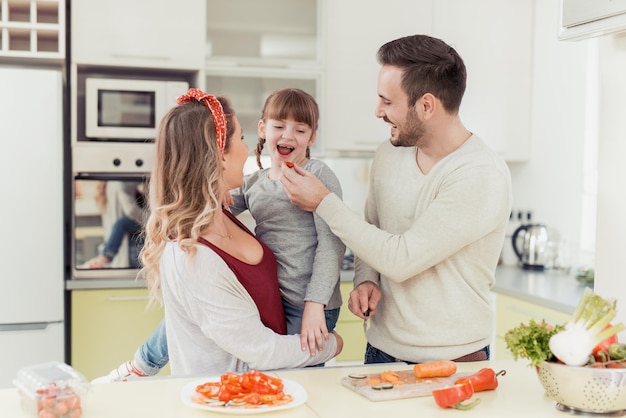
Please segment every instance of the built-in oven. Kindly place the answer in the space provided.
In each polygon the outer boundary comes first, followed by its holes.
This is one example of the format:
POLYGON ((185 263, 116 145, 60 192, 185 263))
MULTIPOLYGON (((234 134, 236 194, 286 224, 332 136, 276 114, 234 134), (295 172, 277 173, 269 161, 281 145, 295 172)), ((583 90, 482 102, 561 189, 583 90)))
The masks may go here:
POLYGON ((140 269, 139 253, 142 247, 145 222, 147 215, 147 196, 149 176, 153 160, 153 144, 104 144, 98 147, 80 147, 74 150, 74 169, 72 173, 73 198, 71 207, 70 262, 73 279, 135 279, 140 269))
MULTIPOLYGON (((66 214, 67 234, 66 263, 69 279, 106 279, 108 285, 118 279, 136 279, 140 268, 138 256, 142 246, 146 211, 146 193, 154 156, 154 138, 162 118, 167 111, 176 105, 176 98, 187 91, 188 87, 195 85, 197 71, 185 70, 166 70, 142 68, 119 68, 85 65, 71 66, 71 128, 70 132, 71 162, 68 177, 72 187, 66 214)), ((100 283, 80 281, 67 285, 94 286, 100 283)))

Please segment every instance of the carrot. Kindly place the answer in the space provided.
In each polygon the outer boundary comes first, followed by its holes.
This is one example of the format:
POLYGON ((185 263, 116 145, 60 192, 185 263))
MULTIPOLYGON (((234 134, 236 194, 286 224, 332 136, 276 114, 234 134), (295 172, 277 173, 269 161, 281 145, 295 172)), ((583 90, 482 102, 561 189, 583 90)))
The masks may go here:
POLYGON ((450 360, 439 360, 437 361, 427 362, 419 364, 415 364, 413 369, 414 373, 417 378, 440 377, 446 377, 450 376, 456 372, 457 366, 455 362, 450 360))
POLYGON ((284 163, 288 168, 292 168, 294 167, 294 163, 293 163, 289 161, 285 161, 284 163))
POLYGON ((391 383, 395 385, 399 385, 404 384, 404 382, 400 380, 399 376, 396 372, 390 371, 386 371, 381 374, 381 380, 385 382, 391 383))
POLYGON ((391 383, 398 382, 399 378, 398 374, 392 371, 386 371, 381 374, 381 380, 384 381, 391 383))

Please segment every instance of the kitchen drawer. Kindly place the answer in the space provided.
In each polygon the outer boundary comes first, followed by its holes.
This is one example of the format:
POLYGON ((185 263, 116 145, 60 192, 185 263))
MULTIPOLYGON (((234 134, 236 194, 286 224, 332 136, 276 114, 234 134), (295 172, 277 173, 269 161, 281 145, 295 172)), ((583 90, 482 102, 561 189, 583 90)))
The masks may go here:
POLYGON ((567 313, 562 312, 519 299, 504 295, 498 294, 496 300, 496 335, 502 337, 508 330, 532 319, 540 321, 544 319, 549 323, 565 323, 572 317, 567 313))

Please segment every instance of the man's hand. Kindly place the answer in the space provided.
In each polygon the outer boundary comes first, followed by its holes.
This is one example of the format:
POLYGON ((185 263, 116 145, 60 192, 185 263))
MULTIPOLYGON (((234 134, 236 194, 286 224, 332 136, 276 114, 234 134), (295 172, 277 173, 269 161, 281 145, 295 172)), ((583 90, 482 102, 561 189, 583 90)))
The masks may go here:
POLYGON ((362 319, 366 318, 365 313, 369 311, 367 316, 370 317, 375 314, 376 307, 382 295, 378 286, 372 282, 368 281, 365 281, 352 290, 350 294, 348 306, 350 311, 358 317, 362 319))
POLYGON ((291 202, 295 205, 306 211, 313 212, 326 195, 328 195, 330 192, 326 187, 316 176, 296 165, 292 169, 285 165, 281 165, 282 172, 281 181, 283 187, 291 202))

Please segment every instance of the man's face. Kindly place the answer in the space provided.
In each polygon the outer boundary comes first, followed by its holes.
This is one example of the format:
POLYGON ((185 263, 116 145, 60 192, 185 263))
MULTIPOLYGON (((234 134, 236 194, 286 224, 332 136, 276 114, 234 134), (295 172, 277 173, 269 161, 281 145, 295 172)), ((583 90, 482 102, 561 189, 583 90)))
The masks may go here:
POLYGON ((384 65, 380 70, 378 80, 378 90, 379 100, 375 111, 375 115, 391 125, 391 136, 390 141, 395 146, 416 146, 424 134, 424 126, 416 110, 417 105, 408 107, 408 96, 402 88, 401 83, 403 71, 395 66, 384 65))

